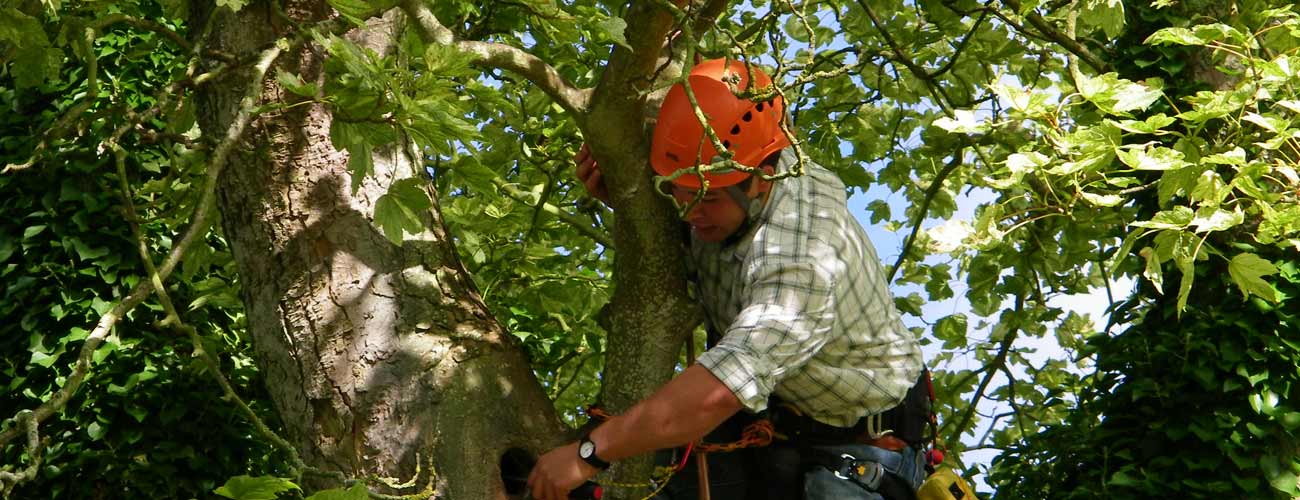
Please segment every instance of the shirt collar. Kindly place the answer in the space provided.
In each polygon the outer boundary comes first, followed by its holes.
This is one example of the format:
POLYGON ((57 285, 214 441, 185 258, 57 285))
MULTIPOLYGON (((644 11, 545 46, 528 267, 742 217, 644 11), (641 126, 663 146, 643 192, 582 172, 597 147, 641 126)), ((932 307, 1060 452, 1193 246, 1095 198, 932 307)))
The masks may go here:
MULTIPOLYGON (((792 180, 788 177, 783 181, 774 182, 759 216, 749 223, 747 228, 741 227, 746 232, 741 237, 735 238, 731 245, 713 244, 718 246, 717 252, 720 258, 737 262, 743 262, 750 252, 756 236, 759 231, 772 216, 773 208, 785 190, 783 183, 792 180)), ((775 171, 779 173, 788 171, 792 163, 797 160, 791 148, 787 148, 780 153, 775 171)))

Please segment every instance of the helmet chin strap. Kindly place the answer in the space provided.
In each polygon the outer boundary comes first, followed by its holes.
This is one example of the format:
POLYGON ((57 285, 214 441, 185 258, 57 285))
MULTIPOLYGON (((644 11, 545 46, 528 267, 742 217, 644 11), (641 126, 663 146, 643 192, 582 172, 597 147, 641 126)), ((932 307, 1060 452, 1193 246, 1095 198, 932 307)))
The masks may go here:
POLYGON ((762 213, 763 205, 763 201, 762 196, 751 198, 744 190, 740 188, 740 184, 735 184, 724 188, 726 193, 746 212, 746 216, 744 220, 736 230, 723 241, 723 246, 730 246, 736 243, 739 239, 750 231, 753 227, 762 213))

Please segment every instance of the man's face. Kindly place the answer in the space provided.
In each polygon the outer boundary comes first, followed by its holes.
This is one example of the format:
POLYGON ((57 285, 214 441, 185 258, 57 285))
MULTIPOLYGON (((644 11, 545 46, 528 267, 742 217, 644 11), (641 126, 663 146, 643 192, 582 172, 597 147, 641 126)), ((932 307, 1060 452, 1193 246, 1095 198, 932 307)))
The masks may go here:
MULTIPOLYGON (((746 218, 746 213, 731 196, 723 190, 708 190, 703 197, 688 213, 685 220, 690 226, 695 237, 702 241, 714 243, 723 241, 738 230, 746 218)), ((672 194, 682 206, 687 206, 693 201, 698 193, 697 189, 683 187, 673 184, 672 194)))

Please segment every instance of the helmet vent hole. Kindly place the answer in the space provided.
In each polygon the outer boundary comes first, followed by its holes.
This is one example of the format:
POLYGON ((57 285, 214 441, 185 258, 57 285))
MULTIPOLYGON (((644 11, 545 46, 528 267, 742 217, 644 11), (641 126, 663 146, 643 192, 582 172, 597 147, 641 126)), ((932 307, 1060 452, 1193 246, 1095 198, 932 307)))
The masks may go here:
POLYGON ((752 112, 746 112, 744 116, 743 114, 742 120, 746 122, 748 122, 752 120, 752 112))
POLYGON ((769 99, 767 102, 767 104, 769 107, 774 105, 773 104, 774 98, 773 99, 769 99))
POLYGON ((761 102, 757 104, 756 109, 758 112, 762 112, 764 108, 764 104, 766 103, 761 102))
POLYGON ((730 131, 731 135, 737 135, 740 133, 741 129, 739 125, 738 124, 733 126, 733 127, 730 131))
POLYGON ((723 141, 723 145, 726 149, 730 150, 731 146, 729 141, 723 141))

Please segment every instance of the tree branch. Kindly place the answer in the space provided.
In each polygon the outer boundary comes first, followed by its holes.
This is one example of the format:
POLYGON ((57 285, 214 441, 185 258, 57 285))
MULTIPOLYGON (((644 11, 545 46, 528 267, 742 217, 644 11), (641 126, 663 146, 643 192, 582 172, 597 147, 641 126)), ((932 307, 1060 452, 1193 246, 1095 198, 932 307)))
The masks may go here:
POLYGON ((475 64, 507 70, 521 75, 539 87, 579 121, 586 114, 591 96, 591 90, 577 88, 564 79, 555 69, 539 58, 519 48, 505 44, 474 41, 456 40, 455 34, 441 23, 422 0, 402 0, 400 7, 414 22, 422 38, 427 42, 452 45, 476 58, 475 64))
POLYGON ((543 203, 539 206, 530 201, 529 194, 500 178, 493 178, 492 182, 504 191, 506 195, 517 201, 534 208, 539 208, 573 227, 586 236, 606 247, 613 248, 614 244, 607 234, 598 231, 586 221, 549 203, 543 203))
MULTIPOLYGON (((992 379, 998 372, 997 367, 1004 366, 1011 347, 1019 332, 1019 325, 1009 330, 1002 340, 997 354, 992 362, 985 366, 990 368, 981 381, 961 418, 958 422, 954 430, 959 436, 963 429, 970 425, 978 405, 992 379)), ((1024 301, 1023 297, 1017 297, 1015 309, 1018 314, 1023 310, 1024 301)), ((946 422, 938 433, 945 434, 951 422, 946 422)))
POLYGON ((927 189, 924 200, 919 211, 915 216, 912 231, 904 245, 903 249, 890 271, 885 283, 891 283, 914 244, 931 202, 940 190, 947 177, 962 163, 963 152, 960 150, 955 152, 953 157, 938 174, 927 189))
MULTIPOLYGON (((1099 73, 1105 73, 1111 71, 1109 65, 1094 55, 1088 49, 1075 39, 1062 33, 1035 11, 1031 11, 1025 15, 1026 19, 1040 31, 1042 35, 1059 44, 1073 54, 1077 56, 1099 73)), ((1020 12, 1021 6, 1020 0, 1003 0, 1004 4, 1016 12, 1020 12)))

